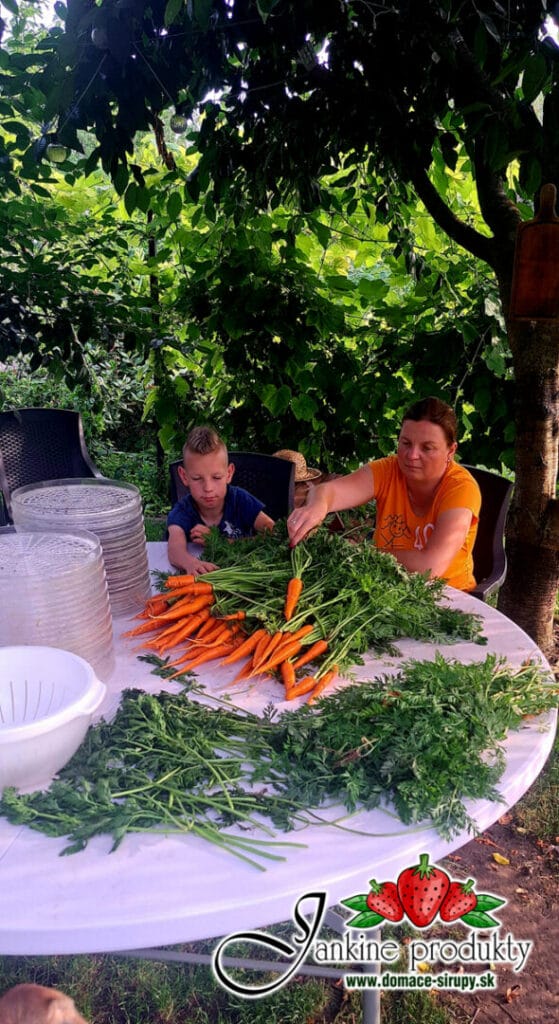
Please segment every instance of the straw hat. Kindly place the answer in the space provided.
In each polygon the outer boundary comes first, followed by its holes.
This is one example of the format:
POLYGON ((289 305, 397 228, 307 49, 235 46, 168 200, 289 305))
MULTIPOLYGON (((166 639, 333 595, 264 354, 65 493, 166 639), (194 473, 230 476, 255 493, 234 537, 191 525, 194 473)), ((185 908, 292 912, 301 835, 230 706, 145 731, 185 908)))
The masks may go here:
POLYGON ((274 453, 274 456, 288 460, 295 464, 295 483, 313 480, 323 475, 318 468, 312 468, 308 467, 304 456, 299 452, 291 450, 280 450, 274 453))

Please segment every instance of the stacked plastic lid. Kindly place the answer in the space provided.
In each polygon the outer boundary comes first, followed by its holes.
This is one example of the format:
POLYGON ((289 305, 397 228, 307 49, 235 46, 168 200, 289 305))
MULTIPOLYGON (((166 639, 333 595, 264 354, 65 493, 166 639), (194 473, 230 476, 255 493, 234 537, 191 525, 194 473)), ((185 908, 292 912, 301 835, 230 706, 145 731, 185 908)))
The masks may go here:
POLYGON ((103 557, 99 539, 91 532, 58 533, 50 532, 19 532, 0 534, 0 586, 3 596, 3 607, 0 619, 0 646, 19 645, 41 645, 63 648, 86 659, 101 679, 107 678, 114 670, 113 627, 103 557))
POLYGON ((111 609, 114 617, 127 615, 143 606, 150 592, 149 570, 141 496, 137 488, 130 484, 103 478, 66 478, 26 485, 15 490, 12 495, 13 520, 17 527, 29 530, 73 531, 77 528, 95 533, 100 540, 104 561, 111 609))

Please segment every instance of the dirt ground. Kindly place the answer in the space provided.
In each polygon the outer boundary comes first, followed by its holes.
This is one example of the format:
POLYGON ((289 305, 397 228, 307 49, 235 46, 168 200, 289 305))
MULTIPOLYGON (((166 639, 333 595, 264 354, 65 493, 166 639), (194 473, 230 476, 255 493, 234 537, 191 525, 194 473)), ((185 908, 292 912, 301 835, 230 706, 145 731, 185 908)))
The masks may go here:
POLYGON ((458 1022, 482 1024, 548 1024, 559 1019, 559 845, 541 843, 519 832, 512 812, 446 860, 446 866, 454 878, 475 878, 477 892, 491 892, 508 901, 497 913, 502 922, 501 937, 510 931, 516 940, 532 941, 533 945, 527 964, 520 973, 515 973, 510 965, 497 965, 498 990, 490 993, 483 992, 466 995, 437 997, 438 1002, 452 1006, 458 1022), (509 862, 505 865, 494 858, 495 854, 509 862))
MULTIPOLYGON (((453 878, 475 878, 475 887, 478 892, 490 892, 508 901, 497 913, 502 922, 501 937, 509 931, 517 940, 532 941, 533 945, 527 964, 521 972, 516 974, 509 965, 497 966, 498 990, 490 993, 436 997, 439 1003, 451 1008, 458 1024, 548 1024, 559 1019, 559 835, 552 843, 539 840, 523 832, 513 808, 493 826, 446 859, 446 867, 453 878)), ((556 648, 551 663, 559 679, 559 627, 556 632, 556 648)))

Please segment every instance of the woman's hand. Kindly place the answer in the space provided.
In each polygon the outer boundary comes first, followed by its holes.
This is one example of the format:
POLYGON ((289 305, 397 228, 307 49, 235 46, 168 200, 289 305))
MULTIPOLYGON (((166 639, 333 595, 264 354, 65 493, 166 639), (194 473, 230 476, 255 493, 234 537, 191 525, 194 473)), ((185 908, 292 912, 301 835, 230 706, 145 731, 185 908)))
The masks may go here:
POLYGON ((315 488, 309 503, 293 511, 287 519, 287 525, 291 548, 302 541, 310 532, 322 523, 329 510, 325 494, 316 496, 320 488, 315 488))

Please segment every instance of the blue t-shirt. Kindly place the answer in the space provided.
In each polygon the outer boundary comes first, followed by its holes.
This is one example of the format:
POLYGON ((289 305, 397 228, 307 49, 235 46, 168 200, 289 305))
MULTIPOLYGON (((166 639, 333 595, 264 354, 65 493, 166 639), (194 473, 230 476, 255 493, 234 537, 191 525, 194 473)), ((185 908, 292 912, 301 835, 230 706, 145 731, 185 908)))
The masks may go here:
MULTIPOLYGON (((224 503, 223 515, 218 525, 218 530, 229 538, 236 539, 254 535, 254 523, 258 515, 264 508, 264 504, 244 489, 232 485, 228 485, 224 503)), ((181 527, 185 533, 187 540, 190 540, 190 532, 197 524, 203 524, 203 519, 189 492, 174 505, 167 517, 167 526, 175 525, 181 527)))

